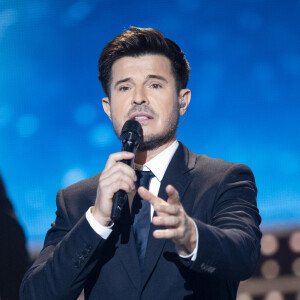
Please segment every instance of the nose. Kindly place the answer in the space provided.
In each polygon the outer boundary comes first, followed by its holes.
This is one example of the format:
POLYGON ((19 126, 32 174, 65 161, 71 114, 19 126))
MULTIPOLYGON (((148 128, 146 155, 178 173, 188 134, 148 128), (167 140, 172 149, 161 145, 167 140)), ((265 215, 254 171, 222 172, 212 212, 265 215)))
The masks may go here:
POLYGON ((136 87, 135 92, 134 92, 132 100, 132 104, 139 105, 148 103, 148 99, 144 89, 143 87, 136 87))

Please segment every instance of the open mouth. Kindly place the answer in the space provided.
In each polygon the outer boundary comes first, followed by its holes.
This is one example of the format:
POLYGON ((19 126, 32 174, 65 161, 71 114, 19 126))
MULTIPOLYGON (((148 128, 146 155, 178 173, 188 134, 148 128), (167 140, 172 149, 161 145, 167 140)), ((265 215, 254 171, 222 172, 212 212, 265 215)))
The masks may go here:
POLYGON ((144 116, 138 116, 133 119, 138 120, 145 120, 150 119, 148 117, 144 116))
POLYGON ((137 114, 133 114, 130 119, 133 120, 139 121, 143 121, 153 119, 153 117, 147 114, 143 113, 135 113, 137 114))

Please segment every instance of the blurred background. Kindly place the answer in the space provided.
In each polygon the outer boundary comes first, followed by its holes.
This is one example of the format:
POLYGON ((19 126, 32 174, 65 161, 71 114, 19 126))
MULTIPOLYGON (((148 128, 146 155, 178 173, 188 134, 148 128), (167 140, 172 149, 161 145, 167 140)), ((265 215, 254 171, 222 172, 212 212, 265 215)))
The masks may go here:
POLYGON ((101 100, 104 95, 97 77, 97 61, 102 49, 112 38, 131 26, 157 28, 181 46, 191 66, 191 78, 188 86, 192 91, 192 98, 187 119, 179 126, 178 139, 182 141, 194 152, 249 165, 254 172, 258 188, 258 206, 263 220, 261 227, 264 232, 262 258, 254 278, 240 285, 239 300, 264 299, 300 299, 300 184, 299 129, 300 109, 300 0, 245 0, 241 1, 207 0, 122 1, 118 0, 51 1, 47 0, 0 0, 0 170, 7 192, 26 235, 28 251, 33 255, 41 249, 46 232, 55 218, 55 199, 57 190, 101 171, 110 153, 120 151, 120 144, 113 131, 109 120, 102 110, 101 100))

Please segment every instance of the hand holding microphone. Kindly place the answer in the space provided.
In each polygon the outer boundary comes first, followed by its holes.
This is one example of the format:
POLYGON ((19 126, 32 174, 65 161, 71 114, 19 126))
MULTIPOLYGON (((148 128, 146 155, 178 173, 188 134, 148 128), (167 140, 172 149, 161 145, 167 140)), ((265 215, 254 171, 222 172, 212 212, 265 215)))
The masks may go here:
MULTIPOLYGON (((142 128, 139 122, 133 120, 129 120, 125 122, 125 123, 122 129, 120 138, 121 138, 122 147, 122 151, 130 152, 135 154, 139 145, 140 141, 142 137, 142 128)), ((119 220, 120 216, 125 203, 128 201, 128 195, 124 190, 120 190, 114 194, 113 199, 113 204, 111 214, 111 220, 119 220)), ((134 163, 134 158, 130 159, 126 159, 121 161, 132 168, 134 163)))
POLYGON ((134 158, 134 154, 135 154, 142 136, 142 129, 139 122, 132 120, 128 120, 123 126, 120 137, 122 145, 122 152, 114 153, 109 156, 105 167, 100 176, 98 186, 96 199, 94 207, 92 209, 92 213, 99 223, 106 226, 113 220, 117 220, 120 216, 125 203, 128 201, 128 195, 131 201, 135 193, 135 187, 136 175, 133 168, 134 158))

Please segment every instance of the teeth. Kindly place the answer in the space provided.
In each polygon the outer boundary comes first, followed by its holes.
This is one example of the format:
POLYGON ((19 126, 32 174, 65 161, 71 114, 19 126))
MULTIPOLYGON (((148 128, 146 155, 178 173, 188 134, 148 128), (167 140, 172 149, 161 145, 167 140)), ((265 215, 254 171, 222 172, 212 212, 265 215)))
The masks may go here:
POLYGON ((136 119, 134 120, 143 120, 150 119, 148 117, 144 116, 138 116, 134 118, 136 119))

